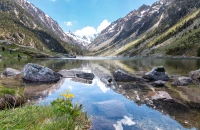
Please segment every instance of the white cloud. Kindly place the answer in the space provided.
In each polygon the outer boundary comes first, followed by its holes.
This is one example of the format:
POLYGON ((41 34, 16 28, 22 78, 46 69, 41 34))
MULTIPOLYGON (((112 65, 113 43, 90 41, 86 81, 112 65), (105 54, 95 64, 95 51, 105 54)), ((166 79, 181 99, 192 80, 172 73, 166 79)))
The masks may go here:
POLYGON ((99 33, 101 33, 102 29, 103 30, 111 24, 111 23, 107 21, 109 20, 103 20, 103 22, 98 26, 97 31, 99 33))
POLYGON ((72 22, 68 21, 69 22, 64 22, 64 24, 66 24, 68 26, 72 26, 72 22))
POLYGON ((83 29, 79 30, 76 31, 75 34, 81 37, 86 36, 94 36, 92 35, 97 34, 97 32, 95 28, 90 26, 86 26, 88 27, 84 27, 83 29))
POLYGON ((136 124, 133 120, 132 122, 132 118, 125 116, 123 117, 125 118, 119 121, 117 121, 117 124, 113 124, 113 125, 115 128, 115 130, 123 130, 123 125, 126 125, 131 126, 136 124))
POLYGON ((57 0, 52 0, 50 1, 55 2, 57 0))
POLYGON ((95 35, 100 34, 98 33, 102 33, 100 32, 107 27, 112 23, 108 22, 108 20, 103 20, 99 26, 98 26, 96 30, 94 27, 88 26, 83 28, 83 29, 75 31, 74 34, 75 34, 80 37, 82 38, 85 37, 91 42, 95 37, 95 35))

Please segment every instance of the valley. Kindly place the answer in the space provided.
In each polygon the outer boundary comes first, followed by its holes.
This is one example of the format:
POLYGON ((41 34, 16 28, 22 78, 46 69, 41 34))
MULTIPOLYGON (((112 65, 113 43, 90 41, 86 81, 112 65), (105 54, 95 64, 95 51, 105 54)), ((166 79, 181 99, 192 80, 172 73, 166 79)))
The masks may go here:
POLYGON ((86 1, 78 0, 33 0, 0 0, 0 119, 0 129, 4 130, 11 129, 26 129, 35 130, 48 129, 57 130, 61 129, 76 130, 190 130, 196 130, 200 129, 200 58, 200 0, 154 0, 147 2, 140 0, 138 4, 130 0, 125 1, 121 0, 98 1, 90 0, 86 1), (99 25, 98 21, 103 21, 99 25))

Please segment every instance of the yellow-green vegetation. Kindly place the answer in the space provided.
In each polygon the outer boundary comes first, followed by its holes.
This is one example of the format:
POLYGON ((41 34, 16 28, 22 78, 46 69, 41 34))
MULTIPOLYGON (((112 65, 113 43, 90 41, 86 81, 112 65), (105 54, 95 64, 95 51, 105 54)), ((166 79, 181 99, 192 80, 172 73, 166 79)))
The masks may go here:
MULTIPOLYGON (((184 28, 196 18, 197 18, 200 12, 200 9, 197 10, 193 13, 192 14, 188 14, 188 15, 179 20, 179 22, 160 35, 155 38, 149 42, 142 48, 140 48, 140 50, 146 48, 144 47, 149 48, 150 48, 155 45, 157 45, 163 42, 178 32, 184 28)), ((134 48, 136 48, 142 43, 146 40, 147 40, 152 37, 157 33, 155 29, 154 31, 151 32, 147 34, 147 35, 140 38, 126 45, 122 50, 123 51, 118 51, 118 54, 122 54, 134 48)), ((182 38, 178 39, 181 40, 182 40, 182 38)), ((173 45, 176 45, 174 42, 173 45)), ((171 53, 171 52, 172 51, 168 52, 171 53)), ((181 42, 180 44, 182 44, 181 42)))
POLYGON ((68 91, 62 95, 51 103, 51 105, 47 106, 27 105, 23 107, 8 110, 0 111, 0 117, 1 123, 0 121, 1 130, 21 129, 36 130, 62 130, 60 129, 67 130, 84 130, 90 129, 91 122, 90 121, 86 113, 82 111, 82 105, 77 104, 79 103, 74 104, 73 105, 72 100, 75 96, 68 91))
POLYGON ((15 93, 17 92, 13 89, 5 88, 2 86, 0 86, 0 96, 2 96, 6 94, 13 95, 17 94, 15 93))
POLYGON ((18 57, 18 53, 21 57, 27 57, 27 58, 31 57, 40 58, 47 58, 51 56, 55 56, 56 54, 56 53, 51 51, 45 50, 41 52, 40 50, 37 50, 33 48, 24 47, 13 44, 12 45, 2 44, 2 46, 0 46, 0 54, 3 58, 7 57, 5 58, 16 58, 18 57), (5 49, 3 52, 2 47, 3 45, 5 48, 5 49), (10 51, 11 49, 11 53, 10 51))
POLYGON ((3 44, 5 48, 5 51, 2 51, 2 46, 0 46, 0 55, 3 57, 7 57, 11 58, 14 57, 12 58, 16 57, 16 59, 19 53, 21 57, 22 55, 23 57, 26 56, 29 56, 20 51, 20 49, 15 45, 9 45, 3 44), (12 51, 11 55, 10 53, 10 48, 12 51))
POLYGON ((174 55, 181 55, 183 54, 191 56, 198 56, 199 58, 200 54, 200 48, 199 44, 200 38, 200 28, 194 27, 194 29, 190 31, 185 33, 178 39, 173 42, 173 44, 170 44, 160 49, 167 54, 174 55))
POLYGON ((188 15, 183 18, 176 24, 165 32, 159 36, 157 37, 153 40, 147 44, 147 47, 151 47, 156 44, 161 42, 162 41, 166 40, 170 36, 177 32, 179 29, 180 27, 181 29, 183 25, 184 26, 185 23, 194 18, 197 17, 200 12, 200 9, 199 9, 193 13, 188 15))
MULTIPOLYGON (((179 20, 177 18, 177 21, 172 24, 170 22, 162 23, 156 28, 149 32, 139 36, 138 38, 131 42, 126 44, 119 48, 115 51, 109 51, 116 45, 113 45, 109 48, 110 47, 95 53, 99 55, 101 54, 106 55, 128 55, 133 56, 138 54, 144 50, 147 49, 151 48, 162 43, 163 43, 170 38, 172 38, 172 42, 167 45, 171 46, 169 47, 165 50, 164 51, 159 48, 163 47, 164 46, 160 46, 156 49, 161 50, 158 52, 164 54, 177 55, 181 55, 185 54, 191 56, 200 56, 200 49, 197 50, 196 48, 200 48, 198 47, 200 46, 191 44, 197 41, 199 41, 199 39, 197 35, 199 32, 194 32, 194 29, 198 29, 199 28, 197 20, 199 18, 200 14, 200 9, 194 8, 191 12, 186 15, 179 20), (184 36, 175 36, 180 32, 184 32, 187 30, 190 30, 190 32, 185 32, 188 33, 189 34, 184 34, 184 36), (195 50, 191 50, 192 54, 188 54, 186 53, 189 53, 184 50, 190 50, 191 46, 195 50), (195 25, 195 28, 193 29, 191 25, 195 25), (181 53, 182 49, 184 52, 181 53), (179 41, 174 41, 176 39, 179 41), (172 53, 174 52, 179 52, 177 53, 172 53), (191 35, 196 35, 194 36, 191 35)), ((150 52, 151 54, 156 50, 150 52)), ((149 52, 145 52, 145 53, 149 53, 149 52)))

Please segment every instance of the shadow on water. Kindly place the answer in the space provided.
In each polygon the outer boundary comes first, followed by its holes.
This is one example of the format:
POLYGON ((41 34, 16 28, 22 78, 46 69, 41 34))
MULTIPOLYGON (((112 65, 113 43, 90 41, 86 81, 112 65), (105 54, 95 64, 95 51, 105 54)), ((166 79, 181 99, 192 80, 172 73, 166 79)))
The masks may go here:
POLYGON ((0 61, 0 69, 2 70, 6 67, 10 67, 18 69, 22 69, 25 64, 29 62, 35 63, 46 66, 56 71, 64 69, 72 69, 76 68, 85 71, 95 73, 95 78, 91 81, 77 78, 69 79, 63 79, 55 84, 33 85, 26 85, 24 92, 25 97, 29 100, 35 102, 40 102, 40 104, 47 104, 58 97, 62 93, 69 89, 75 95, 74 102, 82 103, 84 108, 92 118, 93 125, 92 129, 103 129, 107 130, 114 129, 119 130, 123 129, 128 130, 169 130, 178 129, 182 130, 189 129, 200 129, 200 111, 194 107, 194 103, 200 104, 200 88, 195 86, 188 88, 176 88, 171 86, 160 88, 152 88, 145 84, 137 83, 118 83, 114 82, 111 84, 107 83, 101 78, 105 76, 112 76, 112 73, 117 69, 121 69, 132 74, 135 74, 140 71, 146 72, 157 66, 164 66, 168 74, 173 75, 183 75, 187 76, 190 71, 199 69, 200 65, 200 61, 195 59, 130 59, 126 59, 112 60, 95 60, 91 59, 87 60, 79 59, 34 59, 25 61, 21 60, 20 62, 8 60, 6 61, 0 61), (148 100, 154 93, 154 91, 164 91, 168 92, 175 102, 156 101, 148 100))

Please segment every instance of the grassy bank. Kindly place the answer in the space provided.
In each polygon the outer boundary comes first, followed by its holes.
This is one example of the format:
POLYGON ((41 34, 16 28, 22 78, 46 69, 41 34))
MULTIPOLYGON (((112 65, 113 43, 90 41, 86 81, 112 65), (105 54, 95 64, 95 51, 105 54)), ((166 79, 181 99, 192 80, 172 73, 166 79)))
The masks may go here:
POLYGON ((20 129, 37 130, 50 130, 48 129, 55 130, 62 130, 60 129, 66 130, 70 130, 79 129, 81 130, 90 128, 90 121, 86 113, 82 111, 82 106, 77 103, 76 104, 72 104, 72 100, 74 96, 74 95, 69 93, 69 91, 68 91, 64 94, 62 94, 60 98, 58 98, 51 103, 51 105, 47 106, 26 105, 23 107, 12 109, 11 109, 0 111, 0 121, 1 119, 0 125, 2 130, 20 129))

